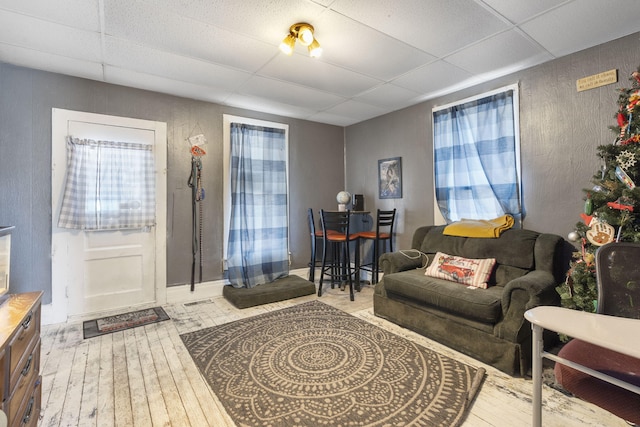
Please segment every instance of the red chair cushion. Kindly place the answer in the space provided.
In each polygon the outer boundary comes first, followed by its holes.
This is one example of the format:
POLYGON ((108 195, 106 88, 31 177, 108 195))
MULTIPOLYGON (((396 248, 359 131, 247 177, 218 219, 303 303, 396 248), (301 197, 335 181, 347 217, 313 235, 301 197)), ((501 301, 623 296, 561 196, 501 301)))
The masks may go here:
MULTIPOLYGON (((328 235, 339 234, 341 234, 337 231, 333 230, 328 230, 327 233, 328 235)), ((323 232, 321 231, 316 231, 315 234, 316 237, 321 238, 323 237, 323 232)))
MULTIPOLYGON (((327 240, 331 242, 345 242, 346 238, 345 234, 339 233, 332 234, 328 232, 327 235, 327 240)), ((355 234, 351 234, 350 236, 349 234, 349 241, 352 241, 357 239, 359 237, 355 234)))
MULTIPOLYGON (((376 239, 376 232, 374 231, 365 231, 357 233, 360 238, 369 239, 376 239)), ((380 233, 379 238, 382 239, 388 239, 392 236, 388 233, 380 233)))
MULTIPOLYGON (((569 392, 610 412, 629 422, 640 424, 640 395, 631 392, 556 362, 554 370, 557 381, 569 392)), ((640 360, 632 357, 579 340, 573 339, 562 348, 558 355, 564 358, 640 387, 640 360)))

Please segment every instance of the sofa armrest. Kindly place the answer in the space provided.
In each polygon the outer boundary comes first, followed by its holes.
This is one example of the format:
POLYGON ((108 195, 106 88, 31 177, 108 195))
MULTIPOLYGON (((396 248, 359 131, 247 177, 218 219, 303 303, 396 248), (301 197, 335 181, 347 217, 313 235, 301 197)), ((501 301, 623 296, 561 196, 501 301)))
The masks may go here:
POLYGON ((422 267, 425 261, 425 255, 416 250, 403 250, 405 251, 390 252, 383 254, 379 259, 379 263, 385 275, 402 271, 410 270, 422 267))
POLYGON ((544 305, 559 305, 559 296, 555 289, 557 283, 552 273, 544 270, 534 270, 523 276, 511 281, 505 285, 502 295, 502 301, 503 321, 497 325, 496 336, 514 342, 521 342, 527 336, 531 335, 530 326, 524 317, 524 311, 534 307, 544 305))

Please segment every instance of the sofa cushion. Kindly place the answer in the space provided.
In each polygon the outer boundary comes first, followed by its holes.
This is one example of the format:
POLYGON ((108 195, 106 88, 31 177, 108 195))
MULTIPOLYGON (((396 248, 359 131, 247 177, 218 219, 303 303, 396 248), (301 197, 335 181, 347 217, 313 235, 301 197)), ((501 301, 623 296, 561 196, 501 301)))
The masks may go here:
POLYGON ((385 275, 384 280, 385 288, 390 299, 395 294, 423 304, 429 305, 451 313, 489 324, 496 324, 501 319, 501 304, 502 288, 493 288, 483 289, 470 287, 454 282, 425 276, 423 269, 417 269, 385 275))
POLYGON ((446 280, 450 280, 455 282, 485 289, 488 287, 487 282, 492 272, 495 262, 495 258, 481 259, 472 259, 446 254, 441 252, 437 252, 430 266, 425 270, 425 275, 446 280))

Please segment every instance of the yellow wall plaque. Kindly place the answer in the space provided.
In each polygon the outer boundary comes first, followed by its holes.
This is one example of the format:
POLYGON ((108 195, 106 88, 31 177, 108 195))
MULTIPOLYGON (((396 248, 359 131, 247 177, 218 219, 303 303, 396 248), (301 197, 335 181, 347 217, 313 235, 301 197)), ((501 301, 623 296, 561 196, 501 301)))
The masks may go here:
POLYGON ((607 71, 579 79, 576 81, 577 91, 579 92, 599 87, 617 82, 617 69, 607 71))

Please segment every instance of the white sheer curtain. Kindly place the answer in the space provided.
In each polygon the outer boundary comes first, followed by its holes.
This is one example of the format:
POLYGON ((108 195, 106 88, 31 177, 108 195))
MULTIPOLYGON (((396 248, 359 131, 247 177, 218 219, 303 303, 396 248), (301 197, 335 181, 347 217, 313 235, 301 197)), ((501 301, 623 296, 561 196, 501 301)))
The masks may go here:
POLYGON ((154 225, 155 219, 155 195, 154 158, 152 145, 123 142, 100 141, 72 138, 70 135, 67 139, 67 168, 66 181, 58 224, 62 228, 93 230, 133 229, 154 225))

